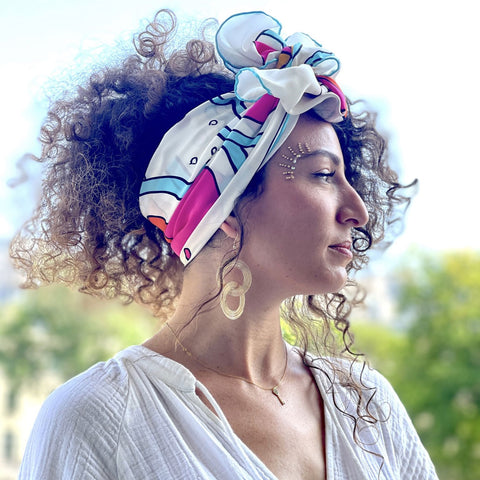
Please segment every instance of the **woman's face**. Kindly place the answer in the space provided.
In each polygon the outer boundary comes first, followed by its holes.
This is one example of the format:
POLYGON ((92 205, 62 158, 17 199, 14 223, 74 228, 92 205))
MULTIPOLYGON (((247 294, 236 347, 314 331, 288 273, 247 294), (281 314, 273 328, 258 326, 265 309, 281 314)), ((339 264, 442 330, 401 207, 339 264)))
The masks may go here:
POLYGON ((345 283, 347 276, 346 268, 352 259, 351 246, 351 228, 365 225, 368 220, 368 214, 362 200, 346 179, 342 152, 336 133, 331 125, 304 114, 290 135, 266 166, 264 192, 247 207, 248 215, 245 221, 244 245, 241 257, 245 259, 251 268, 254 278, 265 286, 270 285, 282 290, 281 295, 325 293, 338 291, 345 283))

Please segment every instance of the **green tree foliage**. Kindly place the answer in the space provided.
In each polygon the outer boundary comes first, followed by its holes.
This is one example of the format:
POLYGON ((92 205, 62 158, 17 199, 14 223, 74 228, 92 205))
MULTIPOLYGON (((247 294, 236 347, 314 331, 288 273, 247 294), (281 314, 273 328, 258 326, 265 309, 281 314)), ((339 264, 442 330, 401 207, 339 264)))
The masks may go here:
POLYGON ((379 328, 375 325, 354 325, 358 348, 368 354, 374 366, 389 378, 409 412, 420 435, 436 466, 441 479, 479 480, 480 476, 480 254, 472 252, 455 252, 439 255, 418 253, 409 254, 409 262, 395 273, 398 289, 398 324, 406 326, 404 330, 379 328))
POLYGON ((55 373, 63 381, 84 370, 99 361, 107 359, 126 346, 141 342, 153 333, 158 322, 150 314, 133 305, 125 306, 111 302, 98 300, 86 295, 71 291, 63 287, 50 287, 32 291, 24 292, 14 301, 4 306, 0 331, 0 366, 5 372, 14 390, 46 374, 55 373))
POLYGON ((399 303, 400 311, 409 316, 411 320, 408 336, 408 347, 403 356, 399 372, 399 389, 408 401, 408 406, 421 429, 422 436, 439 468, 444 474, 444 478, 454 478, 454 472, 460 478, 467 480, 480 479, 480 254, 471 252, 456 252, 441 256, 421 255, 415 268, 404 268, 400 276, 401 285, 399 303))
POLYGON ((366 357, 365 359, 376 369, 391 381, 396 376, 398 367, 399 357, 405 349, 407 341, 405 332, 395 330, 388 326, 367 321, 354 320, 352 329, 355 339, 354 346, 352 350, 357 353, 363 353, 366 357))

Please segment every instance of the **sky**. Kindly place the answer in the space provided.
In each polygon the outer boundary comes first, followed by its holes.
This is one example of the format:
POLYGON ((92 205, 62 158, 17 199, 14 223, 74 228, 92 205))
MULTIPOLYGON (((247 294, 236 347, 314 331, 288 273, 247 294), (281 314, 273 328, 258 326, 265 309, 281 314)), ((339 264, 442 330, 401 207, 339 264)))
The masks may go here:
POLYGON ((17 175, 15 163, 25 151, 38 152, 38 128, 46 110, 45 85, 59 85, 56 80, 65 69, 78 69, 92 59, 101 61, 105 46, 112 47, 120 40, 129 39, 159 8, 172 7, 182 19, 214 17, 221 21, 239 11, 263 10, 279 20, 285 36, 300 31, 307 33, 339 57, 343 66, 336 79, 349 97, 363 99, 378 112, 379 127, 388 132, 392 157, 398 162, 403 182, 419 179, 419 190, 408 212, 404 232, 390 251, 393 257, 415 246, 436 250, 471 248, 478 249, 480 159, 477 147, 480 75, 478 67, 478 17, 472 0, 443 1, 425 0, 394 2, 384 0, 296 1, 263 1, 221 2, 209 0, 152 1, 100 0, 19 0, 0 7, 0 81, 2 94, 0 124, 0 175, 1 181, 0 237, 8 238, 29 213, 18 197, 28 193, 7 187, 7 180, 17 175))

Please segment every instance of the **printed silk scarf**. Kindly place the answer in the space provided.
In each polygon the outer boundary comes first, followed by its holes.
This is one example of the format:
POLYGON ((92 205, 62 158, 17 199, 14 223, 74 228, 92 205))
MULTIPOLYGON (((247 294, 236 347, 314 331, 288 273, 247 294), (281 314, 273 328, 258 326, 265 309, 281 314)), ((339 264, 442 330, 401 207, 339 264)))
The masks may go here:
POLYGON ((344 95, 333 79, 340 67, 338 59, 307 35, 298 32, 284 40, 280 37, 281 23, 263 12, 239 13, 227 19, 220 27, 216 35, 217 50, 226 67, 235 73, 235 90, 218 96, 196 107, 166 133, 150 161, 140 192, 140 207, 143 215, 164 232, 164 236, 185 265, 193 259, 231 213, 237 199, 243 192, 256 172, 263 167, 290 134, 301 114, 313 109, 325 122, 336 123, 342 121, 347 114, 347 105, 344 95))

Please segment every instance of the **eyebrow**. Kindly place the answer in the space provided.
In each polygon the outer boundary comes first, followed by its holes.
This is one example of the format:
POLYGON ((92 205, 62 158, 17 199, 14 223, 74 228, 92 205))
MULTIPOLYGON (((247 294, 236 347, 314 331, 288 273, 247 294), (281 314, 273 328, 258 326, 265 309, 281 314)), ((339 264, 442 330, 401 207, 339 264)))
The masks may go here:
POLYGON ((318 155, 322 155, 328 157, 334 164, 337 167, 342 163, 339 157, 334 153, 330 151, 323 149, 316 149, 318 150, 311 151, 302 155, 302 158, 305 158, 318 155))

